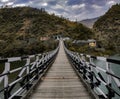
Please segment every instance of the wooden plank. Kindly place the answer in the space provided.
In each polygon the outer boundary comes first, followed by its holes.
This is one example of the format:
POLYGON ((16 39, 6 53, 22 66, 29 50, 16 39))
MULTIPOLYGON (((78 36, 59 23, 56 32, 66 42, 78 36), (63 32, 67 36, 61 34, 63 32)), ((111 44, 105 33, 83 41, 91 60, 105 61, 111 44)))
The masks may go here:
MULTIPOLYGON (((75 98, 71 97, 67 98, 68 97, 60 98, 53 98, 56 99, 93 99, 90 97, 76 97, 78 96, 74 97, 75 98)), ((29 98, 32 99, 44 99, 40 97, 35 97, 33 98, 29 98)), ((43 98, 46 99, 54 99, 52 98, 43 98)))
POLYGON ((85 87, 84 87, 83 83, 81 83, 79 78, 75 72, 72 67, 69 63, 64 51, 62 43, 61 43, 59 52, 57 57, 54 63, 48 72, 45 76, 45 77, 42 78, 42 82, 40 84, 30 97, 30 99, 92 99, 89 93, 85 87))

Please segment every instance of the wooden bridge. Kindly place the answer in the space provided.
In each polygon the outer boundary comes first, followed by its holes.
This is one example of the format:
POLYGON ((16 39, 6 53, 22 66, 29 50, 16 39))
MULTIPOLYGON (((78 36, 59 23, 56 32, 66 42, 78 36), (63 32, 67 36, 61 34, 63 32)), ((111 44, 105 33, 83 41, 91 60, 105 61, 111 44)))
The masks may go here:
POLYGON ((89 93, 73 69, 68 60, 65 53, 62 42, 61 41, 60 48, 60 49, 57 57, 54 63, 48 72, 45 76, 45 77, 42 78, 43 81, 41 82, 37 88, 33 93, 33 95, 29 98, 32 99, 45 99, 43 98, 48 99, 92 99, 89 93))
MULTIPOLYGON (((115 75, 113 71, 111 69, 109 64, 112 63, 116 64, 120 64, 120 60, 108 59, 109 58, 91 56, 77 53, 75 52, 69 51, 64 45, 62 41, 60 41, 60 43, 58 47, 53 51, 41 54, 26 56, 27 57, 22 57, 3 59, 0 60, 0 63, 5 63, 5 67, 4 71, 0 74, 0 83, 4 82, 3 83, 3 89, 1 86, 0 89, 1 99, 111 99, 116 96, 120 97, 120 79, 119 75, 115 75), (11 62, 22 61, 22 60, 26 61, 26 65, 11 70, 10 66, 11 62), (101 68, 97 66, 93 63, 93 59, 101 60, 106 62, 106 69, 101 68), (13 73, 18 72, 18 76, 11 82, 10 80, 9 82, 9 75, 11 74, 15 74, 13 73), (100 84, 104 85, 108 92, 104 92, 104 89, 99 88, 100 84), (113 86, 112 81, 113 79, 114 81, 117 86, 117 91, 116 91, 113 86), (104 78, 100 71, 104 72, 106 75, 107 79, 104 78), (35 59, 34 61, 32 60, 35 59)), ((118 99, 120 98, 115 98, 118 99)))

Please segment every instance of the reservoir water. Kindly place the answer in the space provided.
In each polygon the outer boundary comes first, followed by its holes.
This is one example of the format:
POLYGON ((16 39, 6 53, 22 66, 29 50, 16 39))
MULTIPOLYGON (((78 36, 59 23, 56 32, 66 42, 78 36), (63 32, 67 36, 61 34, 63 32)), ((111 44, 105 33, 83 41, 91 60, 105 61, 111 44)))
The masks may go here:
MULTIPOLYGON (((116 76, 117 75, 119 78, 120 76, 120 65, 116 64, 112 64, 114 63, 110 64, 110 67, 116 76)), ((106 69, 106 63, 104 61, 94 60, 94 63, 98 66, 104 69, 105 71, 106 69)), ((112 84, 112 88, 115 89, 119 94, 120 92, 120 90, 117 86, 113 79, 111 80, 112 84)), ((102 90, 104 92, 107 94, 108 91, 106 87, 101 83, 101 85, 99 86, 102 90)), ((107 76, 104 72, 100 71, 100 72, 104 78, 104 79, 107 83, 107 76)), ((120 60, 120 56, 112 56, 109 58, 113 59, 120 60)), ((116 93, 114 98, 111 99, 120 99, 120 96, 117 96, 116 93)), ((120 80, 119 79, 119 81, 120 81, 120 80)))
MULTIPOLYGON (((116 75, 120 77, 120 65, 116 64, 111 64, 111 68, 116 75)), ((94 62, 96 65, 101 67, 106 70, 106 63, 103 61, 94 60, 94 62)), ((14 66, 14 68, 21 66, 22 66, 26 63, 24 62, 20 63, 14 63, 12 67, 11 65, 11 68, 12 70, 14 66)), ((120 89, 116 86, 115 82, 112 80, 112 84, 113 84, 112 88, 113 88, 119 93, 120 93, 120 89)), ((107 90, 105 86, 102 84, 101 83, 100 87, 107 95, 107 90)), ((10 80, 9 78, 10 82, 15 78, 16 78, 17 74, 17 72, 15 75, 11 75, 10 80)), ((113 56, 109 58, 120 60, 120 56, 113 56)), ((101 73, 106 81, 107 81, 107 77, 105 73, 101 71, 101 73)), ((3 64, 1 65, 0 63, 0 73, 4 70, 3 66, 5 65, 3 64)), ((5 99, 3 97, 3 93, 0 93, 0 99, 5 99)), ((115 96, 113 99, 120 99, 120 97, 116 95, 115 96)), ((0 84, 0 89, 4 88, 3 87, 3 83, 0 84)), ((17 90, 19 85, 15 87, 14 91, 17 90)))

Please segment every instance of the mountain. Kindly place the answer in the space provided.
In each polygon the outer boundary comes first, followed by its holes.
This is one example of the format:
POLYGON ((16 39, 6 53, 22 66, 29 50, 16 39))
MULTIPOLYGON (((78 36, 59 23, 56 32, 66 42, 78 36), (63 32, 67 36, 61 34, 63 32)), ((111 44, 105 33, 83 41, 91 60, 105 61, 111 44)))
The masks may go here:
POLYGON ((95 23, 93 27, 94 32, 96 33, 96 38, 99 42, 101 47, 103 47, 108 50, 112 50, 113 52, 118 53, 120 54, 120 4, 115 4, 117 5, 114 5, 107 11, 105 15, 101 16, 95 23))
POLYGON ((92 28, 94 23, 98 20, 99 17, 95 18, 89 19, 86 19, 79 22, 86 26, 90 28, 92 28))
MULTIPOLYGON (((27 7, 16 7, 14 8, 1 8, 0 11, 0 56, 4 56, 8 57, 13 56, 25 54, 33 54, 38 53, 43 51, 48 48, 45 47, 46 45, 42 45, 42 43, 41 38, 48 37, 48 38, 53 36, 54 35, 61 34, 61 35, 70 37, 76 39, 87 39, 91 38, 93 34, 90 29, 86 27, 79 23, 70 21, 62 17, 59 17, 54 14, 48 14, 45 10, 44 8, 39 9, 35 8, 27 7)), ((52 45, 53 44, 48 44, 48 45, 52 45)))

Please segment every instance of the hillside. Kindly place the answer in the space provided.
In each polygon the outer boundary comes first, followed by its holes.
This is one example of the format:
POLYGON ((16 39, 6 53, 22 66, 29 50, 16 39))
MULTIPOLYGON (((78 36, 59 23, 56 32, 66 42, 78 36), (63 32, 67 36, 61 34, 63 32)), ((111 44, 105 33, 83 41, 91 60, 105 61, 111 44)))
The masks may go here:
POLYGON ((96 34, 96 39, 100 40, 99 41, 100 46, 106 48, 107 50, 111 50, 115 53, 119 53, 120 55, 120 4, 115 4, 117 5, 112 6, 105 15, 101 16, 95 23, 93 27, 94 30, 96 34))
MULTIPOLYGON (((51 15, 46 12, 44 8, 39 9, 28 7, 16 7, 14 8, 1 8, 0 11, 0 56, 7 57, 20 55, 29 54, 33 54, 37 53, 42 52, 46 49, 46 45, 43 45, 41 39, 41 37, 52 37, 53 35, 60 34, 64 36, 67 36, 76 39, 88 39, 92 37, 93 35, 93 34, 90 29, 89 29, 81 24, 80 23, 72 22, 62 17, 54 16, 56 15, 52 14, 51 15)), ((50 45, 49 43, 48 45, 50 45)))
POLYGON ((96 18, 86 19, 79 22, 86 26, 90 28, 92 28, 94 24, 98 19, 99 17, 96 18))

